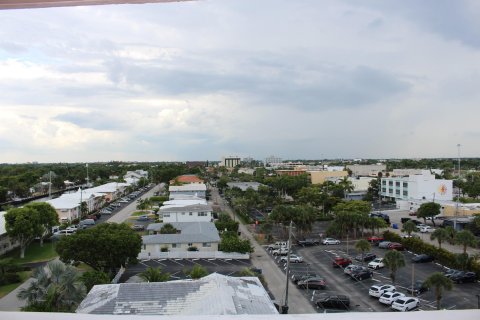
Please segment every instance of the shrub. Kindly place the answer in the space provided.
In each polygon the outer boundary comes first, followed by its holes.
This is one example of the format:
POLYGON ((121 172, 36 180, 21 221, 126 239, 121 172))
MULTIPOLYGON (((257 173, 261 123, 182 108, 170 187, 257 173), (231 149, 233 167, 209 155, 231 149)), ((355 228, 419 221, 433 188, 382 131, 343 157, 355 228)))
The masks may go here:
POLYGON ((168 252, 168 250, 169 252, 168 247, 162 247, 161 250, 161 252, 168 252))
POLYGON ((187 250, 190 251, 198 251, 198 248, 194 246, 190 246, 190 248, 189 246, 187 250))

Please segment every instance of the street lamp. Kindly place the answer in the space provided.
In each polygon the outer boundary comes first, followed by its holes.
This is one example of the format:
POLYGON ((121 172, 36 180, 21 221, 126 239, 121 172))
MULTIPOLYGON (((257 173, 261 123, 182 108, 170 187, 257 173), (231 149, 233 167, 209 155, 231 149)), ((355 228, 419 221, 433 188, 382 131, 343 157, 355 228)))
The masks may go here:
MULTIPOLYGON (((458 213, 459 209, 460 188, 460 185, 457 185, 457 197, 455 214, 454 219, 454 230, 456 230, 457 218, 458 213)), ((460 182, 461 169, 460 166, 460 150, 461 144, 457 144, 458 152, 458 181, 460 182)))

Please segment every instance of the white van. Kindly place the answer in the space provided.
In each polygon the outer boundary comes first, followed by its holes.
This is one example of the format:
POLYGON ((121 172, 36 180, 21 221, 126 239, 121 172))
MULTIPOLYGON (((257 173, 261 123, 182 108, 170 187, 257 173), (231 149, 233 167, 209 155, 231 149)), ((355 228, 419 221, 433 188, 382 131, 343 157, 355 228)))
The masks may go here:
POLYGON ((95 220, 91 219, 84 219, 86 220, 81 220, 79 224, 82 226, 88 226, 95 225, 95 220))

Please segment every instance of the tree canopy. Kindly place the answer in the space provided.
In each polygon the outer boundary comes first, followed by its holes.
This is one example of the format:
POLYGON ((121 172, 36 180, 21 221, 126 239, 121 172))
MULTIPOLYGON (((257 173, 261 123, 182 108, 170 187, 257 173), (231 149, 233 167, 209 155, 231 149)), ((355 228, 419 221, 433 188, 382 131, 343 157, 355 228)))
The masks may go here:
POLYGON ((422 218, 424 219, 425 225, 426 223, 426 218, 430 218, 431 216, 433 225, 435 226, 435 220, 432 218, 440 214, 440 204, 433 202, 428 202, 422 204, 417 211, 417 217, 422 218))
POLYGON ((130 261, 135 261, 141 250, 142 241, 141 237, 126 224, 104 223, 89 229, 81 230, 75 234, 70 236, 61 238, 57 245, 56 249, 62 261, 67 262, 75 261, 78 262, 83 262, 96 270, 107 272, 114 272, 115 269, 125 265, 130 261))
POLYGON ((6 224, 6 230, 8 235, 20 243, 20 258, 24 258, 25 250, 28 245, 32 240, 43 232, 43 228, 38 220, 38 216, 37 212, 34 208, 30 207, 23 207, 19 208, 15 208, 9 209, 4 216, 6 224))

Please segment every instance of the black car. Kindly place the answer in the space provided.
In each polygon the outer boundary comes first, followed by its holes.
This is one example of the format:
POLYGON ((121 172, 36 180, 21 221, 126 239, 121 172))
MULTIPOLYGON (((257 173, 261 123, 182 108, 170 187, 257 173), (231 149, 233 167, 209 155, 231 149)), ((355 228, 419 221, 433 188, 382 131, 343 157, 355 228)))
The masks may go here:
POLYGON ((354 270, 350 275, 353 280, 357 280, 358 281, 370 278, 372 278, 374 272, 368 269, 362 269, 360 270, 354 270))
POLYGON ((299 240, 297 241, 298 245, 305 246, 312 246, 321 244, 319 239, 306 239, 304 240, 299 240))
POLYGON ((475 282, 476 280, 476 274, 473 272, 465 272, 461 271, 463 272, 454 273, 450 278, 453 282, 458 283, 471 282, 475 282))
POLYGON ((385 222, 389 225, 390 225, 390 219, 388 215, 383 213, 370 213, 370 217, 378 217, 384 219, 385 222))
POLYGON ((296 284, 300 281, 305 280, 309 278, 316 277, 318 277, 318 275, 314 273, 296 273, 298 274, 293 274, 291 277, 292 281, 296 284))
POLYGON ((330 296, 326 296, 322 297, 316 301, 316 305, 321 308, 326 309, 349 309, 350 304, 350 300, 349 297, 342 295, 328 295, 330 296))
POLYGON ((411 261, 414 263, 423 263, 430 262, 434 260, 433 256, 428 255, 424 254, 420 254, 412 258, 411 261))
POLYGON ((314 278, 309 278, 305 280, 298 281, 297 285, 298 283, 299 288, 308 289, 325 289, 326 285, 325 281, 323 278, 319 277, 312 277, 314 278))
POLYGON ((357 255, 355 258, 355 260, 360 261, 369 262, 373 260, 378 257, 373 253, 367 253, 363 255, 363 258, 362 255, 357 255))
POLYGON ((428 289, 428 287, 422 282, 424 281, 416 281, 413 287, 411 286, 407 288, 407 292, 413 294, 413 295, 417 295, 427 291, 428 289))

